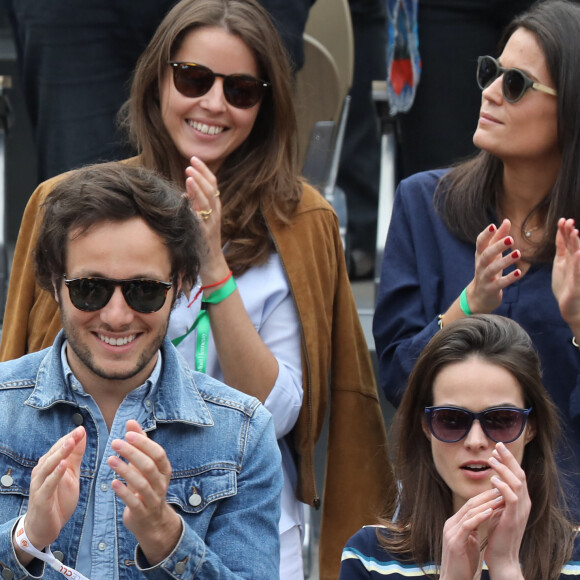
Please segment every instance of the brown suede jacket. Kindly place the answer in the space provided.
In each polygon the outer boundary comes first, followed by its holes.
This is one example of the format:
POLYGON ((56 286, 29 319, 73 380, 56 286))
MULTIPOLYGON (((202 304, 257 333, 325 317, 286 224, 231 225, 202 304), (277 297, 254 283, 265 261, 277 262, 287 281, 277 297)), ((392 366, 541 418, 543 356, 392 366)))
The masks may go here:
MULTIPOLYGON (((331 207, 316 190, 305 184, 303 197, 290 224, 282 224, 271 216, 266 216, 268 225, 287 274, 301 323, 304 397, 303 404, 293 435, 299 475, 297 494, 300 500, 317 508, 320 503, 314 472, 314 446, 320 435, 330 403, 319 561, 320 580, 337 580, 341 551, 348 538, 363 525, 373 523, 395 496, 395 488, 389 458, 386 433, 371 362, 349 282, 336 216, 331 207)), ((0 360, 5 361, 50 346, 61 327, 59 311, 54 298, 35 284, 32 252, 38 235, 40 206, 60 176, 40 185, 33 194, 25 210, 13 261, 0 350, 0 360)))

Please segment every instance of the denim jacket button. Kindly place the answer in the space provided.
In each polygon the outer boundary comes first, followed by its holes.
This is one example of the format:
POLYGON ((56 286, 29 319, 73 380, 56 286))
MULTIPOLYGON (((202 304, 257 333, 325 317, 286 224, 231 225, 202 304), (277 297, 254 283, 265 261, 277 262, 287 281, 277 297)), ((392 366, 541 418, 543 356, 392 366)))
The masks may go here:
POLYGON ((53 552, 54 557, 59 561, 62 562, 64 561, 64 556, 63 552, 57 550, 53 552))
POLYGON ((180 575, 184 573, 186 569, 186 564, 183 562, 178 562, 175 566, 174 571, 175 573, 180 575))
POLYGON ((85 422, 81 413, 75 413, 72 418, 73 423, 77 426, 79 426, 83 424, 85 422))
POLYGON ((10 487, 13 485, 14 481, 11 475, 7 474, 4 474, 0 479, 0 484, 4 487, 10 487))
POLYGON ((3 579, 4 580, 13 580, 14 576, 14 575, 13 571, 7 568, 4 568, 2 571, 1 575, 3 579))
POLYGON ((189 500, 189 504, 194 507, 196 507, 200 505, 202 501, 202 499, 200 495, 196 493, 195 493, 190 496, 189 500))

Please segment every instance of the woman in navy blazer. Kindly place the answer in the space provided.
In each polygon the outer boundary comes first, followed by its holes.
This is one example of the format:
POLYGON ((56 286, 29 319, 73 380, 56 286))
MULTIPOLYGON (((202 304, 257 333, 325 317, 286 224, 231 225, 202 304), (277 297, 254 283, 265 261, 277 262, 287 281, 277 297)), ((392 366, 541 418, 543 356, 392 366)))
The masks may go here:
MULTIPOLYGON (((580 244, 576 224, 580 224, 580 76, 576 73, 580 55, 580 6, 565 0, 546 0, 514 19, 505 31, 498 59, 486 55, 478 60, 477 81, 483 92, 480 114, 473 141, 481 151, 474 157, 446 171, 424 172, 402 181, 397 192, 385 252, 373 329, 380 363, 380 382, 389 400, 398 406, 408 376, 421 350, 436 332, 450 322, 473 313, 496 313, 517 320, 531 336, 541 358, 545 386, 561 412, 572 452, 561 452, 559 462, 574 473, 579 473, 580 442, 580 244)), ((576 477, 576 490, 580 492, 580 480, 576 477)), ((570 492, 571 503, 578 499, 570 492)))

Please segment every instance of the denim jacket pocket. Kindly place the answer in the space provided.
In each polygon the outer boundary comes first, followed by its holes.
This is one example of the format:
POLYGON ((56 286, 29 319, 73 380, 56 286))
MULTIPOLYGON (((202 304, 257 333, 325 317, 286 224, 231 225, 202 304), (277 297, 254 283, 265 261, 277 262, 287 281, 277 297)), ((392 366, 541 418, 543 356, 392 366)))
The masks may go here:
POLYGON ((221 499, 235 495, 237 491, 237 473, 234 467, 227 468, 222 465, 218 467, 210 467, 184 472, 173 472, 167 494, 167 502, 176 505, 185 514, 196 514, 201 512, 211 503, 221 499))
POLYGON ((7 516, 6 520, 18 516, 26 512, 29 498, 30 488, 31 473, 37 462, 21 457, 4 447, 0 447, 0 496, 2 499, 2 515, 7 516))

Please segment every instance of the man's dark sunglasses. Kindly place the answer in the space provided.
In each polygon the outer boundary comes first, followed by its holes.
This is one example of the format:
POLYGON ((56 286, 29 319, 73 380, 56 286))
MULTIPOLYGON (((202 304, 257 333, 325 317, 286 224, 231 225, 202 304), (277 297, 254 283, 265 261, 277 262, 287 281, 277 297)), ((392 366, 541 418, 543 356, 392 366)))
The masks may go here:
POLYGON ((253 107, 261 101, 266 90, 271 86, 268 82, 257 79, 252 76, 244 74, 236 74, 226 75, 214 72, 206 66, 193 63, 168 62, 173 69, 173 77, 175 88, 186 97, 193 98, 201 97, 209 91, 213 85, 217 76, 223 78, 223 92, 228 103, 237 108, 245 109, 253 107))
POLYGON ((120 286, 126 302, 134 310, 140 313, 151 313, 160 310, 165 302, 168 291, 172 286, 172 282, 167 282, 145 279, 128 279, 124 280, 96 277, 66 279, 66 274, 64 282, 68 289, 72 304, 79 310, 87 312, 93 312, 104 308, 111 298, 116 287, 120 286))
POLYGON ((557 90, 532 80, 526 74, 520 70, 515 68, 507 69, 503 67, 491 56, 480 56, 478 59, 477 74, 476 76, 478 85, 482 91, 493 83, 499 76, 503 75, 502 88, 502 92, 505 100, 511 103, 515 103, 519 101, 529 88, 555 96, 557 95, 557 90))
POLYGON ((516 440, 522 433, 532 408, 522 409, 511 407, 493 407, 477 413, 458 407, 433 407, 425 407, 426 420, 431 432, 438 440, 448 443, 453 443, 461 440, 469 433, 474 420, 478 420, 485 435, 490 439, 496 442, 509 443, 516 440))

